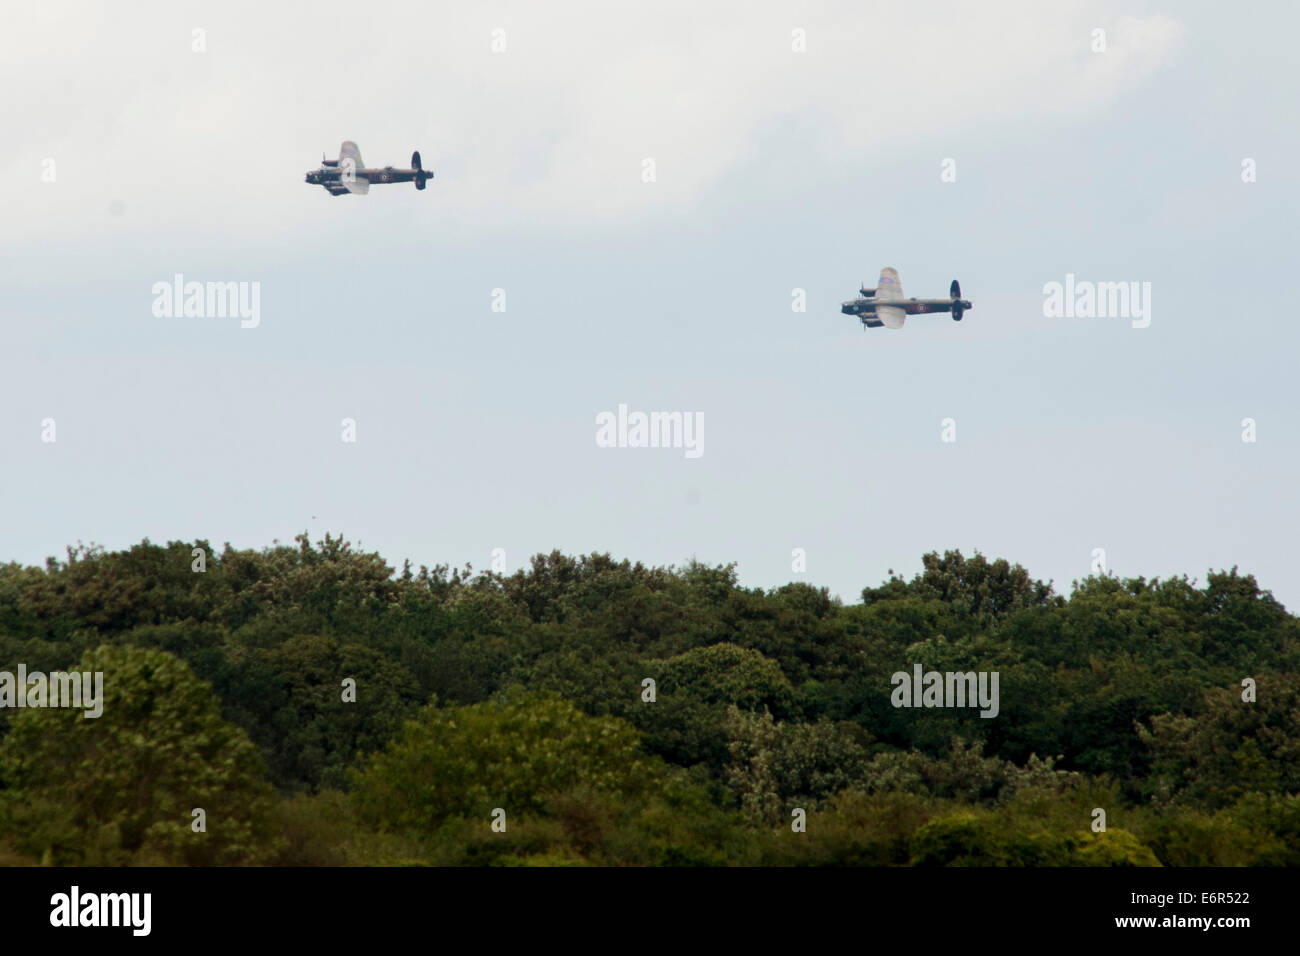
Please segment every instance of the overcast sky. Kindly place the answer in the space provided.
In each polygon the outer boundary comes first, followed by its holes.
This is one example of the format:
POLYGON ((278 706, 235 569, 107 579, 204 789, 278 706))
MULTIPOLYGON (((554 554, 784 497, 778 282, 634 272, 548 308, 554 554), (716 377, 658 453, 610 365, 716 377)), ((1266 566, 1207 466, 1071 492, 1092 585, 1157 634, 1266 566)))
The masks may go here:
POLYGON ((352 3, 171 2, 16 5, 0 34, 2 352, 0 356, 0 559, 38 563, 72 543, 206 538, 246 548, 339 531, 392 561, 486 565, 499 547, 512 571, 538 551, 603 552, 656 564, 735 561, 750 587, 806 579, 850 601, 892 569, 911 576, 925 551, 954 548, 1012 559, 1063 590, 1090 573, 1097 548, 1113 573, 1164 577, 1238 565, 1294 609, 1300 599, 1295 480, 1300 467, 1297 76, 1294 4, 740 2, 352 3), (975 307, 959 325, 943 314, 909 319, 903 331, 865 330, 838 308, 886 265, 898 268, 905 296, 942 297, 955 277, 975 307), (596 416, 619 408, 701 414, 704 450, 597 447, 596 416), (354 139, 368 166, 406 166, 414 148, 437 176, 423 193, 404 183, 335 199, 302 175, 354 139), (1151 283, 1150 321, 1045 316, 1045 283, 1078 281, 1151 283), (153 285, 184 280, 258 283, 261 319, 156 317, 153 285), (342 419, 356 421, 356 442, 342 441, 342 419))

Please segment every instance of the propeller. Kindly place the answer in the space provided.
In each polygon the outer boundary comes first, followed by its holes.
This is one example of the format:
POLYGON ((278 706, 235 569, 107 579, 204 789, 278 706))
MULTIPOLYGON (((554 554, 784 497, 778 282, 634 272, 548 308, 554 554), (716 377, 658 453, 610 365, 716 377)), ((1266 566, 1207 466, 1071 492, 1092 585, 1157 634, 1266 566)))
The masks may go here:
POLYGON ((951 284, 950 289, 950 297, 954 300, 951 308, 954 321, 960 321, 964 312, 964 307, 961 300, 961 290, 958 280, 954 279, 951 284))

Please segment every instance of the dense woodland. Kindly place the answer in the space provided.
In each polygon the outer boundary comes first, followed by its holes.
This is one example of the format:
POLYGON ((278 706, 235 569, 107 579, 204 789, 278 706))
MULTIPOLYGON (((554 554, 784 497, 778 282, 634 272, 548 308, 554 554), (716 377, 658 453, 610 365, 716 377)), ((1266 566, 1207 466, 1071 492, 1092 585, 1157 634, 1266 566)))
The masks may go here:
POLYGON ((305 534, 293 546, 215 551, 207 541, 140 544, 120 553, 80 546, 42 568, 0 565, 0 671, 103 671, 105 704, 98 720, 69 709, 0 709, 0 862, 11 864, 566 865, 1300 865, 1300 623, 1250 577, 1231 570, 1196 580, 1088 577, 1064 596, 1008 561, 928 553, 915 577, 892 576, 847 606, 806 582, 765 591, 740 587, 733 567, 650 568, 605 556, 540 555, 511 576, 444 567, 395 570, 381 557, 329 536, 313 545, 305 534), (919 662, 928 670, 1000 672, 1000 714, 985 720, 975 710, 894 708, 890 676, 919 662), (1257 700, 1242 701, 1242 679, 1256 681, 1257 700), (806 810, 806 832, 792 832, 794 809, 806 810), (1093 832, 1094 808, 1106 810, 1106 832, 1093 832), (193 831, 192 809, 205 810, 206 832, 193 831), (193 548, 205 549, 206 570, 193 571, 193 548), (643 701, 643 679, 655 680, 656 700, 643 701), (505 810, 506 832, 492 830, 495 809, 505 810), (344 701, 346 678, 356 681, 356 701, 344 701))

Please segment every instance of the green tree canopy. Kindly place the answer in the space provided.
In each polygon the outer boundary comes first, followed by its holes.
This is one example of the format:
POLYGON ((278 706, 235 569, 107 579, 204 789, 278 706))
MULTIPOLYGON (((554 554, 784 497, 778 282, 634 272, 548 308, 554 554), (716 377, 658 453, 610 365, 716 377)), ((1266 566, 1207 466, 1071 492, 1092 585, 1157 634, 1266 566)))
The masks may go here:
POLYGON ((0 748, 0 829, 20 851, 56 864, 115 865, 145 863, 228 864, 257 862, 275 851, 275 841, 267 822, 272 788, 262 780, 262 766, 255 749, 244 733, 221 718, 218 700, 183 662, 164 652, 131 647, 102 646, 84 655, 76 670, 103 674, 103 712, 97 719, 71 708, 26 708, 18 714, 0 748), (193 809, 205 811, 206 832, 194 832, 193 809))
POLYGON ((581 786, 600 793, 632 799, 652 791, 668 770, 660 761, 643 754, 635 729, 614 717, 589 717, 572 704, 553 695, 513 688, 500 699, 466 706, 427 706, 384 750, 373 755, 356 776, 353 795, 360 812, 377 826, 431 834, 452 818, 467 817, 488 821, 494 808, 503 808, 508 816, 547 813, 549 797, 581 786))

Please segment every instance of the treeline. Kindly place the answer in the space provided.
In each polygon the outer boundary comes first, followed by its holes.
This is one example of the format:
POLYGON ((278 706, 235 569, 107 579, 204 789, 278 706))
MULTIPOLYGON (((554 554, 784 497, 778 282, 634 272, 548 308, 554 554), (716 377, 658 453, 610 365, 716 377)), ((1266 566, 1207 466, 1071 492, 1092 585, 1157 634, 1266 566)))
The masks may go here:
POLYGON ((401 568, 330 535, 314 544, 303 534, 294 546, 216 551, 207 541, 140 544, 120 553, 79 546, 42 568, 0 565, 0 671, 103 671, 104 714, 93 720, 70 708, 0 708, 0 862, 67 864, 314 864, 1297 865, 1300 855, 1300 624, 1248 574, 1211 572, 1204 582, 1093 577, 1076 583, 1067 598, 1008 561, 930 553, 913 579, 894 576, 847 606, 804 582, 766 590, 739 587, 734 566, 654 568, 601 556, 540 555, 514 575, 449 568, 401 568), (972 708, 895 708, 890 676, 920 663, 926 670, 999 672, 999 715, 987 720, 972 708))

